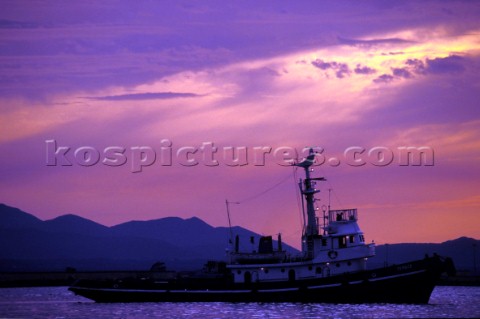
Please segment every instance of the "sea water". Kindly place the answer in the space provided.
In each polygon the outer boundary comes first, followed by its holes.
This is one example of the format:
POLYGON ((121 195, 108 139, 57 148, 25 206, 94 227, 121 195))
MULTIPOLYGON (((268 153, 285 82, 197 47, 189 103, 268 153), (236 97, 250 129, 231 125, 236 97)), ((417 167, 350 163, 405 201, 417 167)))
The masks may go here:
POLYGON ((217 302, 205 303, 115 303, 109 304, 95 303, 68 291, 66 287, 5 288, 0 288, 0 318, 187 318, 293 318, 432 318, 480 318, 480 287, 452 287, 438 286, 433 292, 428 305, 391 304, 328 304, 318 303, 314 304, 302 303, 227 303, 217 302))

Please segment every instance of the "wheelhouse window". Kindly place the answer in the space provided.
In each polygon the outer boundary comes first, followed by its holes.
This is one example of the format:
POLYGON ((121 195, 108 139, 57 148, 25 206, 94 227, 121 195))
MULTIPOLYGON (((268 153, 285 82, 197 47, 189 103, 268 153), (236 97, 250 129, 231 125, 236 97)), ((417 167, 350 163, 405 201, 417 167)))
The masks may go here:
POLYGON ((342 236, 338 238, 338 242, 339 248, 345 248, 347 245, 347 241, 346 236, 342 236))

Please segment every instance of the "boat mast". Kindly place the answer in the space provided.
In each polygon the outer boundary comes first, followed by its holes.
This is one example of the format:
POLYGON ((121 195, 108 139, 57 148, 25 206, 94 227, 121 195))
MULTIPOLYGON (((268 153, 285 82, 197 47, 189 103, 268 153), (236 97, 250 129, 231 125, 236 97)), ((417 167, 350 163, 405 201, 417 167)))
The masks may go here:
MULTIPOLYGON (((305 203, 302 197, 301 201, 302 215, 303 219, 302 232, 302 237, 306 235, 306 226, 307 224, 305 214, 305 203)), ((303 185, 301 178, 298 184, 298 185, 300 192, 301 193, 303 194, 303 185)))
POLYGON ((322 181, 326 179, 322 178, 310 178, 310 166, 314 165, 315 154, 312 148, 309 150, 309 154, 306 159, 299 163, 294 165, 296 166, 304 168, 305 172, 304 186, 301 191, 305 198, 307 213, 307 225, 306 230, 304 236, 307 242, 307 252, 309 256, 313 258, 313 237, 319 235, 317 219, 315 213, 314 200, 315 202, 314 195, 320 191, 316 190, 313 186, 315 180, 322 181))
POLYGON ((314 198, 314 194, 320 192, 313 187, 313 182, 311 181, 317 180, 322 181, 326 179, 322 178, 310 178, 310 166, 314 165, 315 154, 313 150, 314 149, 310 149, 308 157, 303 161, 294 165, 304 168, 305 172, 304 188, 302 189, 302 193, 305 197, 306 206, 307 210, 307 227, 306 234, 307 236, 318 235, 318 229, 317 220, 315 215, 314 198))

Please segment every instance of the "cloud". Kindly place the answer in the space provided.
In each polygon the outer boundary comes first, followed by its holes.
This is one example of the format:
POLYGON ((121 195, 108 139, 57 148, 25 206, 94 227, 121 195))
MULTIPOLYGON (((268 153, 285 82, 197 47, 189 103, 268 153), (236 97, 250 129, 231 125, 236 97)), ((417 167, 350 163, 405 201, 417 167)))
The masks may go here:
POLYGON ((405 78, 407 79, 412 77, 412 74, 407 70, 409 69, 403 68, 392 68, 392 70, 393 76, 398 77, 405 78))
POLYGON ((465 60, 463 57, 456 55, 452 55, 444 58, 440 58, 428 59, 426 61, 427 68, 427 72, 435 74, 458 73, 465 72, 465 65, 464 67, 465 60))
POLYGON ((451 55, 447 57, 429 58, 428 57, 423 60, 415 58, 411 59, 407 59, 402 67, 391 67, 392 74, 385 74, 373 80, 376 83, 388 83, 396 79, 412 79, 416 73, 418 75, 441 74, 459 74, 464 72, 467 68, 468 60, 458 55, 451 55))
POLYGON ((317 68, 324 70, 333 69, 335 72, 336 77, 341 79, 348 75, 350 75, 351 71, 346 63, 341 63, 333 61, 331 62, 325 62, 321 59, 317 59, 311 62, 311 64, 317 68))
POLYGON ((337 63, 335 62, 324 62, 323 60, 319 59, 316 60, 311 62, 312 65, 322 70, 326 70, 331 68, 335 68, 337 65, 337 63))
POLYGON ((106 101, 133 101, 165 99, 184 98, 199 97, 203 95, 192 93, 165 92, 159 92, 155 93, 142 93, 126 94, 106 96, 94 97, 89 97, 87 98, 93 100, 106 101))
POLYGON ((357 64, 356 68, 354 70, 355 73, 358 74, 363 74, 367 75, 369 74, 373 74, 377 72, 374 68, 371 68, 367 66, 362 66, 359 64, 357 64))
POLYGON ((29 22, 20 21, 16 21, 4 19, 0 19, 0 29, 4 28, 7 29, 27 28, 34 28, 39 27, 39 25, 35 23, 29 22))
POLYGON ((394 80, 394 76, 393 76, 389 74, 382 74, 382 75, 374 79, 373 80, 374 83, 388 83, 394 80))
POLYGON ((389 55, 391 56, 398 55, 402 55, 406 53, 401 51, 399 52, 395 52, 381 53, 381 54, 385 56, 389 55))
POLYGON ((409 67, 412 72, 419 74, 425 74, 426 72, 426 68, 425 63, 421 60, 417 59, 413 58, 415 59, 407 59, 407 61, 405 61, 405 65, 409 67))
MULTIPOLYGON (((429 57, 427 56, 423 59, 413 58, 405 60, 405 65, 409 67, 412 72, 419 74, 459 74, 467 70, 473 62, 471 58, 467 56, 462 56, 454 54, 453 55, 449 54, 448 56, 444 57, 429 57)), ((473 43, 471 49, 475 51, 475 46, 473 43)), ((476 54, 472 55, 476 57, 476 54)))
POLYGON ((340 44, 363 47, 369 47, 378 45, 382 44, 408 44, 412 43, 412 41, 399 38, 395 38, 375 39, 362 40, 358 39, 350 39, 339 37, 338 36, 338 40, 340 44))
MULTIPOLYGON (((28 6, 22 1, 12 1, 5 3, 0 22, 0 27, 4 28, 0 45, 0 70, 3 80, 0 95, 42 100, 57 94, 102 90, 113 85, 129 87, 155 81, 159 78, 180 72, 221 66, 237 62, 295 53, 300 51, 337 45, 367 49, 377 47, 388 53, 405 52, 404 47, 422 42, 417 37, 430 35, 424 29, 409 34, 398 31, 416 29, 418 24, 427 29, 431 25, 438 25, 452 35, 458 34, 475 25, 476 18, 471 4, 463 3, 444 5, 430 3, 420 4, 406 3, 393 8, 379 4, 375 1, 368 5, 355 5, 349 9, 332 4, 319 4, 312 2, 307 6, 287 4, 277 7, 270 4, 254 5, 248 2, 225 7, 204 3, 186 8, 184 4, 170 3, 145 3, 133 5, 123 0, 112 3, 76 3, 66 8, 59 7, 55 2, 46 0, 41 8, 28 6), (462 24, 454 20, 445 20, 444 9, 449 9, 455 17, 462 16, 462 24), (409 20, 399 11, 400 7, 410 12, 409 20), (421 7, 430 12, 428 18, 424 16, 421 7), (369 16, 368 23, 362 17, 362 13, 369 16)), ((350 73, 344 68, 333 73, 336 78, 346 78, 350 73)))

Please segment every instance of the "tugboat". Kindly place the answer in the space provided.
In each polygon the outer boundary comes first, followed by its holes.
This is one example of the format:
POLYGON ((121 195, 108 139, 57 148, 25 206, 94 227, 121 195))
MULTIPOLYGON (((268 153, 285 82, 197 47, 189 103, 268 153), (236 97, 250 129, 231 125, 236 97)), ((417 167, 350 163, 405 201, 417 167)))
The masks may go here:
POLYGON ((177 276, 164 281, 158 281, 152 278, 96 281, 80 280, 68 289, 74 293, 99 302, 182 302, 205 301, 243 302, 305 302, 328 303, 408 303, 423 304, 428 303, 431 294, 441 275, 445 272, 450 276, 455 274, 455 269, 452 259, 438 256, 427 256, 423 259, 382 268, 372 269, 366 268, 368 259, 375 256, 375 243, 366 243, 364 235, 359 226, 357 209, 330 210, 330 205, 323 210, 323 225, 320 226, 315 207, 315 194, 319 192, 314 186, 316 182, 326 179, 310 177, 311 167, 314 163, 315 153, 311 149, 308 157, 301 162, 293 165, 305 169, 305 179, 298 184, 303 197, 302 206, 306 215, 302 238, 302 252, 296 257, 289 256, 283 249, 280 234, 277 241, 278 249, 274 251, 272 236, 261 237, 257 251, 247 253, 239 251, 239 237, 235 237, 235 246, 228 254, 228 260, 220 262, 208 262, 202 273, 189 276, 177 276))

